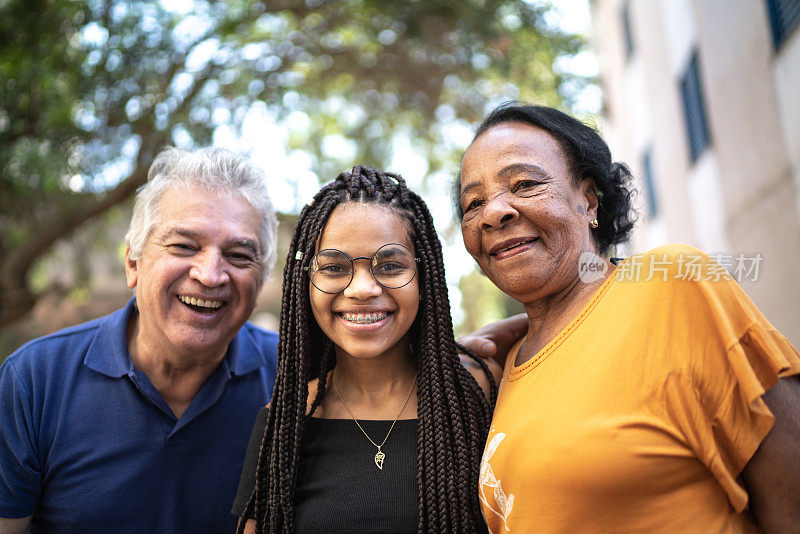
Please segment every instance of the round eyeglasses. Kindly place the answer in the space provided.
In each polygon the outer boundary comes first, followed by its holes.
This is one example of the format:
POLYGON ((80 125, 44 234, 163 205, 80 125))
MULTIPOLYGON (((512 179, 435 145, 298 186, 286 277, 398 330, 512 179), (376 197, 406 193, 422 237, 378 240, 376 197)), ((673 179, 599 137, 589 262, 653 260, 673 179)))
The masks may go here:
POLYGON ((320 291, 331 294, 340 292, 347 288, 352 281, 354 274, 354 261, 361 259, 370 260, 370 271, 375 280, 381 285, 387 288, 394 289, 400 288, 410 283, 416 274, 416 265, 419 259, 414 256, 410 249, 399 243, 389 243, 381 247, 370 257, 366 256, 351 258, 345 253, 336 249, 323 249, 316 253, 311 260, 310 265, 304 269, 309 272, 311 283, 320 291))

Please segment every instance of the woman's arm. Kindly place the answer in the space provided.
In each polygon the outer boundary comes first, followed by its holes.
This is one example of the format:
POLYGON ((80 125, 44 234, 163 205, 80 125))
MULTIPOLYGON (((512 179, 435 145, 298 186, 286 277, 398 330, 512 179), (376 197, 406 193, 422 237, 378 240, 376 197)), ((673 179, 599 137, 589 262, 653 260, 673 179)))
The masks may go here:
POLYGON ((766 533, 800 533, 800 377, 794 376, 779 379, 778 383, 764 394, 763 399, 775 417, 774 425, 742 472, 742 477, 750 498, 749 505, 761 530, 766 533))
MULTIPOLYGON (((245 534, 255 534, 255 520, 251 519, 248 519, 245 524, 245 526, 243 532, 245 534)), ((242 520, 240 517, 240 521, 242 520)))
MULTIPOLYGON (((494 380, 496 386, 499 386, 508 352, 515 343, 528 332, 528 317, 524 314, 519 314, 509 318, 498 321, 485 326, 459 339, 458 344, 462 345, 484 360, 494 380)), ((489 379, 482 366, 470 357, 464 354, 459 354, 461 364, 473 377, 481 388, 488 401, 491 397, 489 379)))
MULTIPOLYGON (((474 378, 483 392, 487 400, 490 400, 490 385, 488 377, 483 368, 477 362, 467 355, 459 354, 461 364, 474 378)), ((494 380, 496 386, 499 386, 503 371, 499 364, 492 359, 485 360, 494 380)))
POLYGON ((32 516, 21 518, 0 518, 0 534, 24 534, 29 526, 32 519, 32 516))
POLYGON ((488 361, 495 360, 502 372, 508 352, 513 345, 528 332, 528 317, 524 314, 519 314, 514 316, 492 323, 460 338, 458 342, 473 352, 478 356, 488 361))
POLYGON ((232 509, 232 513, 237 516, 245 515, 248 503, 256 485, 256 473, 259 457, 259 453, 265 430, 268 416, 269 405, 260 409, 257 415, 248 444, 235 499, 232 509))

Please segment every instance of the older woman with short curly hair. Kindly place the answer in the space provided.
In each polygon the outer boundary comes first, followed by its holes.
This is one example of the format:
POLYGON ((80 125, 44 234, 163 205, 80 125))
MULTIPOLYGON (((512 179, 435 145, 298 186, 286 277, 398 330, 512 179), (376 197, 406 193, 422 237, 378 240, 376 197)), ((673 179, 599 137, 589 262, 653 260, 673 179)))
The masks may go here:
POLYGON ((593 129, 554 109, 509 103, 493 111, 483 122, 463 159, 457 193, 464 243, 483 271, 499 288, 525 306, 530 329, 509 354, 481 467, 479 493, 484 514, 491 532, 714 532, 797 531, 800 526, 800 356, 787 340, 775 330, 724 269, 701 251, 682 245, 663 246, 615 265, 601 255, 613 245, 625 241, 632 228, 628 168, 613 162, 607 145, 593 129))

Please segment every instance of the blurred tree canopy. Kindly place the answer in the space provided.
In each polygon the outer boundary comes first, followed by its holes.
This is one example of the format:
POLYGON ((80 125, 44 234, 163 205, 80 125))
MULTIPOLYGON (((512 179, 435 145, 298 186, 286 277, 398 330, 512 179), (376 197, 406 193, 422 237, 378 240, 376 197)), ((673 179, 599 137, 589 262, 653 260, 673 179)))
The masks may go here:
POLYGON ((393 135, 401 131, 425 142, 432 172, 455 161, 443 124, 451 121, 475 122, 486 112, 488 104, 512 97, 560 106, 568 96, 562 90, 582 80, 552 71, 555 58, 580 51, 582 40, 547 24, 548 5, 509 0, 269 0, 222 0, 183 2, 174 0, 0 0, 0 322, 3 326, 28 313, 47 287, 33 289, 30 272, 57 241, 129 198, 145 180, 149 162, 164 145, 194 146, 211 143, 214 129, 224 124, 236 129, 253 106, 263 106, 278 119, 300 111, 310 119, 307 133, 290 138, 290 144, 313 155, 314 170, 324 177, 339 169, 321 149, 323 138, 334 131, 357 146, 356 160, 382 166, 391 157, 393 135))
POLYGON ((469 303, 469 313, 465 313, 465 319, 460 326, 463 333, 472 332, 487 324, 521 313, 525 312, 524 307, 517 301, 500 291, 483 273, 476 269, 461 278, 459 284, 462 302, 469 303))

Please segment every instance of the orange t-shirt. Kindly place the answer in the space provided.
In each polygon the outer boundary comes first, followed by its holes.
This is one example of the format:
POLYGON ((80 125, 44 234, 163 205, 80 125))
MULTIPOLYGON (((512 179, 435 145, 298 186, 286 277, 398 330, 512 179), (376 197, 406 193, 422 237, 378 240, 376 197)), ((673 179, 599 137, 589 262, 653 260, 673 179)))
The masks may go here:
POLYGON ((682 245, 671 245, 629 258, 614 271, 574 320, 534 357, 519 367, 513 364, 515 352, 509 356, 481 466, 479 495, 490 532, 599 532, 692 533, 755 532, 755 526, 745 510, 749 497, 737 477, 775 421, 760 396, 781 377, 800 373, 800 356, 787 340, 773 328, 737 284, 701 251, 682 245))

